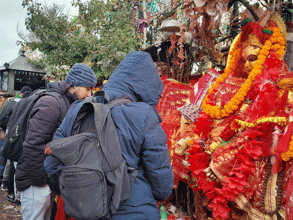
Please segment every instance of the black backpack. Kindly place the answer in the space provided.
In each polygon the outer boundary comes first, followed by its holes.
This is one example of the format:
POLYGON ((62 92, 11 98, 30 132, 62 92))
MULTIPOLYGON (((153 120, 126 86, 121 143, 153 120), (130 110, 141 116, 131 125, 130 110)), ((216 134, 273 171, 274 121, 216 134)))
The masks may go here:
POLYGON ((22 99, 18 98, 13 98, 12 100, 11 98, 9 102, 8 100, 6 104, 2 109, 0 115, 0 126, 5 132, 8 125, 9 119, 12 113, 13 109, 15 109, 16 104, 22 99))
POLYGON ((46 91, 48 90, 43 90, 26 98, 22 99, 15 105, 9 120, 3 141, 3 148, 1 153, 4 158, 9 159, 17 162, 22 154, 22 145, 24 141, 26 133, 27 126, 30 113, 35 103, 42 97, 48 95, 52 96, 58 99, 62 110, 62 114, 57 126, 59 127, 67 112, 68 108, 62 95, 56 92, 46 91))
POLYGON ((106 104, 87 102, 83 103, 72 126, 72 136, 54 140, 47 145, 46 152, 60 160, 64 164, 59 170, 59 184, 61 193, 64 203, 64 210, 66 214, 77 219, 83 219, 92 220, 108 218, 116 212, 120 206, 122 202, 129 198, 130 194, 130 185, 131 179, 137 175, 137 170, 128 168, 126 163, 121 153, 120 145, 116 128, 111 116, 111 108, 118 105, 125 104, 132 101, 125 99, 118 99, 106 104))

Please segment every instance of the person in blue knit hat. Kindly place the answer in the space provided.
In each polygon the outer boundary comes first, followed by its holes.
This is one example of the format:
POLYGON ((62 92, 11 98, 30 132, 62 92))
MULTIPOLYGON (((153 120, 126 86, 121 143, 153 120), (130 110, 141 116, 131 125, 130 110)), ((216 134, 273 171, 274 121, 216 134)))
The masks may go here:
POLYGON ((74 65, 73 66, 67 74, 65 81, 65 82, 70 83, 72 87, 68 90, 77 98, 75 99, 79 100, 83 99, 87 97, 87 93, 93 89, 96 86, 97 82, 97 78, 95 74, 91 68, 87 65, 83 63, 78 63, 74 65))
MULTIPOLYGON (((151 56, 149 53, 141 51, 131 51, 116 68, 108 80, 100 91, 94 94, 92 101, 95 103, 107 103, 114 100, 122 98, 126 98, 132 101, 132 102, 111 108, 111 116, 114 123, 117 128, 117 132, 121 147, 121 152, 126 161, 128 169, 138 171, 131 182, 130 195, 125 201, 121 202, 119 207, 113 205, 115 201, 108 205, 112 208, 110 215, 102 219, 121 220, 156 220, 160 219, 160 211, 156 201, 164 201, 168 199, 172 193, 174 182, 174 177, 170 160, 170 156, 168 148, 166 144, 166 135, 160 124, 161 119, 156 109, 158 103, 164 87, 151 56)), ((76 119, 80 106, 78 103, 74 103, 71 107, 63 122, 57 130, 53 139, 65 138, 75 134, 73 130, 76 129, 70 123, 76 119)), ((58 174, 58 168, 62 168, 62 162, 52 156, 48 156, 45 162, 45 168, 50 176, 58 174)), ((92 207, 86 207, 81 203, 76 206, 83 207, 88 210, 92 207)))
POLYGON ((65 81, 54 82, 49 84, 49 91, 54 92, 55 96, 49 95, 42 96, 33 107, 30 113, 26 133, 25 139, 23 143, 23 151, 16 168, 15 179, 17 189, 21 195, 22 220, 50 220, 52 207, 55 195, 52 189, 52 185, 44 166, 45 155, 44 152, 44 146, 51 141, 55 132, 61 123, 70 106, 74 101, 83 99, 92 95, 92 89, 97 85, 97 77, 91 68, 87 65, 83 63, 76 63, 67 74, 65 81))

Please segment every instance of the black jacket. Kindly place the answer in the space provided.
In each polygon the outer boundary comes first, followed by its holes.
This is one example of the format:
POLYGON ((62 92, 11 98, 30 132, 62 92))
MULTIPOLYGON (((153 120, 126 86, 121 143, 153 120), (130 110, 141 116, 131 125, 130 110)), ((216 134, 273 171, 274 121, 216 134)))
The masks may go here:
POLYGON ((67 105, 67 109, 61 109, 60 101, 52 96, 45 96, 39 99, 34 106, 30 114, 25 139, 23 145, 23 153, 19 160, 15 174, 16 178, 16 186, 18 191, 22 191, 30 187, 31 185, 36 186, 41 186, 48 183, 47 174, 44 165, 45 156, 44 151, 44 146, 51 141, 56 130, 61 116, 62 116, 62 111, 68 111, 70 106, 75 100, 72 94, 68 92, 71 84, 64 82, 54 82, 49 85, 50 91, 54 91, 62 94, 67 105))

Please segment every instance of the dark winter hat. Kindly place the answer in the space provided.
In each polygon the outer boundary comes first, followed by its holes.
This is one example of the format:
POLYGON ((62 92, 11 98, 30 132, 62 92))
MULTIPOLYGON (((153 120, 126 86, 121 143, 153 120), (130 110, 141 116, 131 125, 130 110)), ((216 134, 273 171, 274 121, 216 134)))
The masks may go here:
POLYGON ((22 96, 22 99, 30 96, 31 94, 31 92, 27 91, 25 91, 22 96))
POLYGON ((28 92, 32 92, 31 88, 29 86, 26 86, 22 87, 22 88, 20 92, 21 93, 23 93, 27 91, 28 92))
POLYGON ((65 81, 73 84, 72 85, 72 86, 81 87, 95 87, 97 82, 97 78, 95 74, 91 68, 87 65, 83 63, 77 63, 76 65, 75 63, 67 74, 65 81))

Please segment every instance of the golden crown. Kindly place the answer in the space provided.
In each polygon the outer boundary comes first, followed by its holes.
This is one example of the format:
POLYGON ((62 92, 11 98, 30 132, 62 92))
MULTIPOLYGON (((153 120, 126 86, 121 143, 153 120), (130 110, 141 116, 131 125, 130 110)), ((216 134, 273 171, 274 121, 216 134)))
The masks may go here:
POLYGON ((263 43, 262 45, 261 43, 258 39, 254 34, 250 34, 248 38, 244 43, 243 41, 243 49, 248 46, 257 46, 261 48, 263 47, 263 43))
POLYGON ((280 14, 276 12, 268 12, 266 16, 260 21, 260 25, 265 28, 268 26, 269 22, 269 21, 273 21, 275 24, 280 30, 284 38, 286 39, 287 35, 286 28, 286 26, 280 14))

